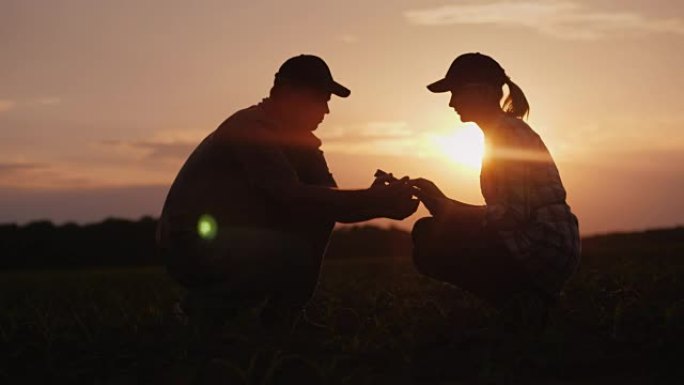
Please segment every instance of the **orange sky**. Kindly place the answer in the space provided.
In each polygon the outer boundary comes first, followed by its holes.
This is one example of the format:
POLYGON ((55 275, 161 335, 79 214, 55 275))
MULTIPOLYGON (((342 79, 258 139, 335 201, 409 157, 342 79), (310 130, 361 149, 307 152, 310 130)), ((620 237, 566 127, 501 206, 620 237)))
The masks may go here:
MULTIPOLYGON (((288 1, 254 1, 242 7, 226 1, 201 1, 188 8, 182 1, 9 1, 0 4, 0 223, 41 219, 88 222, 114 216, 158 215, 168 186, 191 149, 233 111, 254 104, 267 94, 277 67, 288 57, 301 53, 318 54, 328 62, 336 79, 353 90, 350 99, 332 99, 331 113, 318 130, 331 169, 342 187, 355 188, 368 186, 377 167, 401 175, 429 177, 452 197, 472 203, 482 203, 476 170, 462 154, 478 129, 462 125, 448 105, 448 95, 428 93, 424 85, 442 76, 453 58, 462 52, 479 51, 495 57, 525 92, 531 104, 530 124, 542 137, 555 157, 583 234, 684 224, 684 111, 680 91, 684 86, 684 4, 679 1, 288 1)), ((422 210, 398 226, 408 226, 426 212, 422 210)))

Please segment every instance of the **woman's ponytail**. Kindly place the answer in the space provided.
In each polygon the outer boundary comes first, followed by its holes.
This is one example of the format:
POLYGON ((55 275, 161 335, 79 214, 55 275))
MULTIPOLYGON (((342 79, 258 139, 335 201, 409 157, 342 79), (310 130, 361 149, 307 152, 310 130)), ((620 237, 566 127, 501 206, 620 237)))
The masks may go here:
POLYGON ((509 89, 509 93, 504 101, 502 109, 508 115, 518 118, 522 118, 529 114, 529 104, 523 92, 511 79, 507 77, 505 83, 509 89))

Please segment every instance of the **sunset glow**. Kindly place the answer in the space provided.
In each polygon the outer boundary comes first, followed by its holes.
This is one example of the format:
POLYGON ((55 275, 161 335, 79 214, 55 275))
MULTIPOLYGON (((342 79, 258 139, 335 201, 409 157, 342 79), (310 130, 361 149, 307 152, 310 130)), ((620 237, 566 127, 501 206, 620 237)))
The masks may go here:
MULTIPOLYGON (((681 225, 684 220, 684 120, 680 95, 684 82, 684 36, 684 2, 672 0, 647 2, 527 1, 474 0, 470 1, 362 1, 351 7, 347 1, 305 2, 205 2, 189 7, 178 1, 135 2, 74 0, 66 2, 4 1, 0 7, 2 55, 0 73, 0 223, 25 223, 37 220, 86 223, 113 217, 158 216, 169 186, 194 148, 230 115, 267 98, 277 69, 287 58, 304 53, 320 56, 329 66, 334 78, 352 91, 350 98, 331 98, 330 112, 315 132, 339 188, 366 188, 377 168, 399 175, 428 178, 453 197, 477 204, 483 203, 478 178, 483 152, 483 134, 474 124, 463 124, 449 104, 449 93, 433 94, 425 86, 444 76, 455 56, 467 52, 482 52, 495 58, 524 93, 531 107, 527 122, 550 150, 584 234, 681 225)), ((408 229, 426 212, 421 206, 417 214, 401 222, 385 220, 380 224, 408 229)), ((198 231, 211 235, 208 221, 198 231)), ((531 156, 507 152, 506 157, 531 156)))
POLYGON ((479 171, 484 153, 484 138, 481 130, 472 124, 466 124, 454 130, 452 133, 440 135, 434 135, 432 145, 439 151, 439 155, 454 163, 465 167, 473 171, 479 171))

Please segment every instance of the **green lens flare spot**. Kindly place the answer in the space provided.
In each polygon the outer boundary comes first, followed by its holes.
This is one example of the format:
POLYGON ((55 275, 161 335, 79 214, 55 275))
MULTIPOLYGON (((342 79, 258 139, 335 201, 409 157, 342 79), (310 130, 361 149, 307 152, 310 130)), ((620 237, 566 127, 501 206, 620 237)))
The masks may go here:
POLYGON ((210 215, 204 213, 199 219, 197 225, 197 230, 200 237, 206 240, 211 240, 215 238, 217 234, 218 228, 216 220, 210 215))

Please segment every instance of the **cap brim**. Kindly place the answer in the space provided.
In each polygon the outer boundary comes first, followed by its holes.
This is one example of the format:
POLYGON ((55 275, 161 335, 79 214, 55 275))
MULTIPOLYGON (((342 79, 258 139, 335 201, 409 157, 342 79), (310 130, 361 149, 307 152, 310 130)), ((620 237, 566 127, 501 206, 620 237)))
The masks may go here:
POLYGON ((330 87, 329 91, 333 94, 340 97, 345 98, 349 96, 351 92, 349 89, 336 82, 335 83, 334 79, 330 85, 330 87))
POLYGON ((430 84, 427 86, 428 90, 429 90, 434 93, 438 93, 447 92, 451 90, 451 83, 448 79, 444 78, 430 84))

